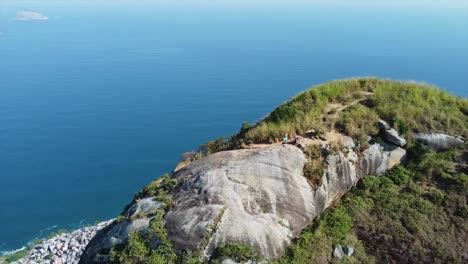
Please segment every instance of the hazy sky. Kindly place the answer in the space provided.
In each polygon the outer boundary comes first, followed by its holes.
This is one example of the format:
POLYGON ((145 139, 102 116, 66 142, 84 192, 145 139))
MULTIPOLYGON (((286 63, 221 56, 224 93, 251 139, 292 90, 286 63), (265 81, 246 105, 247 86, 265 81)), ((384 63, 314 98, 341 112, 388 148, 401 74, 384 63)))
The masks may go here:
POLYGON ((418 6, 422 7, 429 6, 461 6, 468 7, 468 0, 384 0, 302 0, 2 0, 0 6, 5 5, 39 5, 43 4, 70 5, 76 4, 81 5, 97 5, 101 4, 108 5, 126 4, 133 5, 148 5, 152 4, 165 5, 214 5, 218 6, 229 5, 245 6, 260 5, 270 6, 277 5, 340 5, 379 6, 418 6))

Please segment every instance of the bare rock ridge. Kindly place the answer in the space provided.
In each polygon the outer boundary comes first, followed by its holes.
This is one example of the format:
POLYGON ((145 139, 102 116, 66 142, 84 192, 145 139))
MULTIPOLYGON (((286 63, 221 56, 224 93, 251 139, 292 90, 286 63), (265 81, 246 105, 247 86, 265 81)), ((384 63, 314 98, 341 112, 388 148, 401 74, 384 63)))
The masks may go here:
MULTIPOLYGON (((380 175, 403 160, 407 150, 401 147, 406 144, 406 140, 398 135, 395 130, 382 125, 381 135, 384 142, 371 144, 357 156, 353 142, 347 143, 343 150, 328 155, 321 186, 310 186, 303 174, 303 169, 307 159, 300 145, 283 144, 256 149, 244 149, 219 152, 193 162, 170 176, 179 183, 167 192, 174 205, 164 215, 164 226, 176 252, 181 253, 188 251, 203 252, 203 257, 209 259, 216 248, 229 243, 247 243, 268 259, 275 259, 281 256, 293 238, 298 236, 307 224, 351 189, 360 179, 369 175, 380 175)), ((89 244, 79 263, 101 263, 109 261, 109 250, 125 241, 131 231, 146 229, 152 218, 138 213, 143 211, 149 213, 158 207, 158 202, 152 197, 146 197, 131 204, 125 213, 128 220, 113 224, 102 230, 89 244)), ((459 146, 451 143, 448 147, 459 146)))

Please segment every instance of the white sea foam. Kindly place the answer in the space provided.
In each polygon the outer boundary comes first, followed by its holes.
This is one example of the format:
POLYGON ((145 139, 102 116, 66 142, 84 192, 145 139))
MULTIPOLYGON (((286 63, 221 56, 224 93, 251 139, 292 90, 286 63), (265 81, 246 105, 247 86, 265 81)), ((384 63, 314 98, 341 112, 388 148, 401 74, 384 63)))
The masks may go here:
POLYGON ((28 247, 24 246, 18 249, 6 251, 0 251, 0 255, 10 255, 23 250, 27 248, 28 247))

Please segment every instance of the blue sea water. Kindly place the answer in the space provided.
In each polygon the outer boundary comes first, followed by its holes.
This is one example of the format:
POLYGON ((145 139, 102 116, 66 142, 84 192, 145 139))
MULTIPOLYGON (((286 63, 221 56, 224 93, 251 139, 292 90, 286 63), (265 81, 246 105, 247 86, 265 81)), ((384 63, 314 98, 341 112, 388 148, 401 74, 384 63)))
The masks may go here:
POLYGON ((468 97, 468 11, 463 9, 425 8, 255 7, 203 7, 119 6, 98 8, 94 6, 47 5, 36 2, 30 7, 50 17, 44 21, 13 21, 18 6, 0 4, 0 251, 19 248, 31 240, 61 228, 70 229, 116 216, 138 190, 165 172, 170 172, 183 152, 193 150, 206 141, 237 132, 242 121, 255 122, 289 97, 313 85, 336 79, 358 76, 372 76, 421 81, 440 86, 458 96, 468 97))

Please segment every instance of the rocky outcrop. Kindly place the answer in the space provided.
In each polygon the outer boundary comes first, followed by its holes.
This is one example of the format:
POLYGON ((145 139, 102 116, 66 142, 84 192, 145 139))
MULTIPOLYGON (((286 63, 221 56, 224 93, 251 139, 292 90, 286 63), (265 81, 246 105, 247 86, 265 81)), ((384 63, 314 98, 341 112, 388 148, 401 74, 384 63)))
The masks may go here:
POLYGON ((381 135, 384 141, 399 147, 404 147, 402 146, 406 145, 406 140, 402 137, 399 136, 397 131, 391 127, 388 123, 383 120, 379 120, 380 132, 381 135))
POLYGON ((14 263, 19 264, 75 264, 79 262, 82 253, 89 242, 96 234, 99 231, 111 224, 114 220, 110 220, 108 221, 102 222, 96 225, 76 230, 70 233, 64 233, 53 237, 44 241, 39 244, 35 245, 27 256, 14 263))
POLYGON ((210 255, 215 248, 226 243, 246 242, 257 249, 263 254, 273 258, 281 255, 284 250, 284 244, 288 244, 316 214, 320 206, 309 202, 313 200, 313 193, 302 173, 306 158, 300 149, 291 145, 281 145, 257 150, 241 150, 221 152, 192 163, 173 176, 183 183, 171 192, 175 207, 166 214, 166 227, 169 237, 177 251, 190 250, 204 250, 206 257, 210 255), (217 228, 205 246, 204 241, 209 228, 222 213, 217 228))
POLYGON ((146 197, 131 204, 124 214, 125 218, 115 221, 100 232, 88 245, 82 257, 85 261, 85 263, 105 263, 109 261, 109 250, 115 246, 126 242, 131 232, 136 231, 143 231, 148 228, 154 212, 161 207, 162 203, 158 201, 153 197, 146 197))
MULTIPOLYGON (((176 252, 181 253, 187 251, 203 252, 204 258, 209 258, 215 249, 228 243, 247 243, 269 259, 274 259, 281 256, 293 238, 297 237, 305 226, 352 188, 360 178, 372 174, 380 174, 401 160, 405 153, 403 149, 393 146, 375 144, 365 151, 360 159, 353 150, 351 145, 343 152, 327 155, 326 167, 321 186, 311 187, 303 175, 303 169, 307 160, 303 152, 299 147, 288 144, 282 144, 259 149, 248 149, 219 152, 187 165, 172 176, 179 183, 168 192, 173 204, 165 216, 164 226, 176 252)), ((114 224, 105 229, 91 242, 82 258, 82 263, 98 263, 107 258, 105 254, 113 246, 124 241, 128 233, 127 229, 139 221, 148 221, 139 228, 144 228, 151 219, 151 211, 158 207, 153 204, 145 207, 147 211, 141 215, 147 216, 114 224)), ((145 198, 130 206, 124 216, 129 216, 139 213, 150 198, 145 198)))
POLYGON ((465 142, 463 138, 453 136, 441 133, 420 133, 414 135, 415 140, 418 142, 428 146, 431 150, 436 151, 443 151, 452 149, 457 148, 463 146, 465 142))
POLYGON ((376 143, 369 146, 366 150, 362 152, 362 157, 360 161, 360 178, 369 175, 382 175, 386 171, 396 165, 400 163, 404 158, 406 154, 406 150, 402 148, 383 143, 376 143))
POLYGON ((343 259, 344 257, 348 257, 353 255, 354 251, 354 248, 349 246, 346 246, 342 247, 341 245, 337 245, 334 250, 333 253, 334 258, 338 259, 339 260, 343 259))

